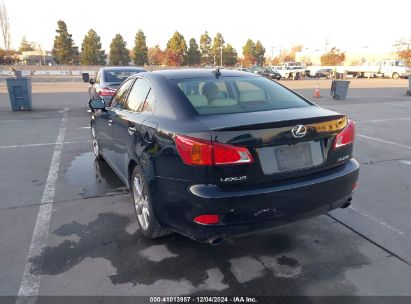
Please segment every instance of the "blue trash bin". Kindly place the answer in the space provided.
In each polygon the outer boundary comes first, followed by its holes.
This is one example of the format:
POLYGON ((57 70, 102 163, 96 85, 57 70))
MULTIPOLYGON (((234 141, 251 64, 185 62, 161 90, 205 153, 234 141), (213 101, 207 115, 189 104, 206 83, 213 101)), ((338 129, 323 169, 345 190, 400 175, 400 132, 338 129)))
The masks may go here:
POLYGON ((332 96, 334 100, 344 100, 346 97, 348 90, 350 82, 351 81, 341 80, 334 80, 332 81, 331 90, 331 96, 332 96))
POLYGON ((32 91, 31 78, 23 77, 19 77, 15 78, 7 78, 6 80, 12 111, 32 110, 32 91))

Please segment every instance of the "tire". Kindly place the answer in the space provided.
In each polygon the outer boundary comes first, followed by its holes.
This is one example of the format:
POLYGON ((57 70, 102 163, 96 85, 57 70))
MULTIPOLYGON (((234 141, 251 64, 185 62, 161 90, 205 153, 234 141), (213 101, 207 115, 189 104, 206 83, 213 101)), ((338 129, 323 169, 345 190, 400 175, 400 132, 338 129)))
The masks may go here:
POLYGON ((394 72, 392 75, 392 78, 395 79, 399 79, 400 78, 398 73, 394 72))
POLYGON ((103 159, 99 146, 98 141, 96 134, 95 125, 93 121, 91 124, 91 132, 92 142, 93 152, 95 156, 96 159, 101 160, 103 159))
POLYGON ((173 233, 168 229, 162 228, 157 220, 154 212, 148 184, 146 180, 138 166, 136 166, 133 170, 130 180, 130 186, 133 206, 135 211, 137 220, 141 233, 146 237, 152 239, 158 238, 173 233))

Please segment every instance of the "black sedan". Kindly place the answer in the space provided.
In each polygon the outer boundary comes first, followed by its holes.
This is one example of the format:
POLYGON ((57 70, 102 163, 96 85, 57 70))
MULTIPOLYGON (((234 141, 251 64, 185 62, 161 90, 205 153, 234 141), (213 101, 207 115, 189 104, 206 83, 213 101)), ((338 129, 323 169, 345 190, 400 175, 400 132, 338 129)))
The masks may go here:
POLYGON ((280 80, 282 78, 281 74, 277 71, 273 69, 264 69, 262 70, 257 73, 267 78, 271 79, 280 80))
POLYGON ((106 104, 110 102, 112 97, 115 93, 123 81, 132 75, 138 73, 142 72, 146 72, 146 70, 142 68, 134 67, 104 67, 99 70, 95 79, 90 79, 89 81, 91 85, 89 89, 89 95, 91 99, 96 98, 101 98, 105 100, 106 104))
POLYGON ((333 70, 331 69, 321 69, 317 71, 314 76, 316 78, 331 78, 332 76, 333 70))
POLYGON ((97 111, 92 115, 91 125, 93 146, 96 157, 104 159, 131 190, 133 204, 142 233, 149 238, 154 238, 173 232, 178 232, 196 240, 216 244, 230 236, 271 228, 305 218, 323 214, 335 208, 346 207, 350 204, 359 173, 359 164, 352 156, 355 124, 344 115, 321 108, 281 85, 256 74, 225 70, 170 70, 137 74, 127 79, 118 90, 108 106, 100 99, 89 100, 90 107, 97 111))

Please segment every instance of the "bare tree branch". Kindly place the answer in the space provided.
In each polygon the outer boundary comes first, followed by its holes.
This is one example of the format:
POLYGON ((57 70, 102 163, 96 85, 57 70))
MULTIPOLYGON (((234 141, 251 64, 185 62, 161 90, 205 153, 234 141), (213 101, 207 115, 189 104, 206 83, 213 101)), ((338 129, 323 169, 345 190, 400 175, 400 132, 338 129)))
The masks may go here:
POLYGON ((4 46, 6 51, 10 50, 11 39, 10 28, 7 10, 4 2, 2 1, 0 4, 0 26, 3 38, 4 46))

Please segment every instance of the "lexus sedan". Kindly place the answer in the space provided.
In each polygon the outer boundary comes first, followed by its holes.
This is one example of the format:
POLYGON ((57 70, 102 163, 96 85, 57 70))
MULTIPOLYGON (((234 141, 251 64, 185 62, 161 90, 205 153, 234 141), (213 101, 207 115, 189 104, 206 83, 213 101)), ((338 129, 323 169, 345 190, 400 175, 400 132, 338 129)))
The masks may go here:
POLYGON ((136 67, 104 67, 99 70, 95 79, 90 79, 89 81, 91 85, 89 88, 89 95, 91 99, 96 98, 100 98, 104 100, 108 104, 111 100, 112 97, 123 81, 132 75, 138 73, 147 71, 145 69, 136 67))
POLYGON ((272 228, 306 218, 320 215, 339 207, 345 208, 350 204, 359 173, 359 163, 352 157, 355 123, 342 114, 321 108, 292 91, 277 83, 255 74, 236 71, 203 69, 199 70, 170 70, 136 74, 126 80, 121 86, 107 106, 102 99, 91 99, 88 104, 95 110, 91 119, 91 128, 93 149, 96 157, 104 159, 131 190, 132 202, 142 234, 149 238, 156 238, 171 232, 177 232, 199 241, 216 244, 228 237, 272 228))

